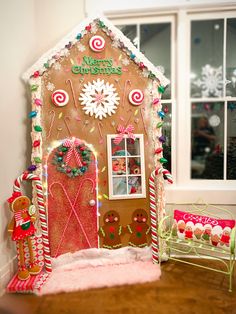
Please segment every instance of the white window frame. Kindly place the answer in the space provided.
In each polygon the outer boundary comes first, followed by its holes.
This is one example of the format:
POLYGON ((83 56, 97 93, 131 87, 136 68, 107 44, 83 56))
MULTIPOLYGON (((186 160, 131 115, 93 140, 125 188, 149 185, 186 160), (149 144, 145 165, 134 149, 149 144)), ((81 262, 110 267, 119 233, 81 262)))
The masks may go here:
MULTIPOLYGON (((111 15, 110 18, 115 25, 121 25, 172 22, 171 41, 172 46, 171 57, 171 77, 172 91, 170 100, 162 100, 162 104, 168 103, 172 103, 172 146, 171 150, 172 162, 172 172, 174 184, 170 185, 166 185, 166 198, 169 203, 193 202, 200 198, 209 203, 214 204, 221 204, 228 205, 235 204, 235 200, 236 180, 198 180, 190 178, 191 164, 191 104, 190 89, 190 55, 191 33, 190 25, 192 20, 210 19, 225 18, 223 17, 231 18, 236 17, 236 6, 224 7, 221 4, 206 8, 204 4, 196 8, 182 8, 174 10, 139 13, 128 14, 120 17, 111 15)), ((236 98, 228 97, 223 101, 234 101, 236 98)), ((225 105, 225 120, 227 117, 227 108, 225 105)), ((214 98, 214 101, 220 101, 220 98, 214 98)), ((204 101, 198 97, 197 101, 204 101)), ((225 122, 225 128, 227 127, 225 122)), ((226 150, 226 144, 224 149, 226 150)))
MULTIPOLYGON (((139 139, 140 149, 140 155, 134 156, 129 156, 132 157, 139 157, 141 162, 141 174, 139 175, 141 178, 141 183, 142 193, 140 194, 135 194, 114 195, 113 192, 113 188, 112 177, 116 177, 112 172, 112 148, 111 150, 112 144, 112 139, 113 139, 118 135, 116 134, 110 134, 108 135, 107 136, 107 154, 108 168, 108 172, 109 200, 116 200, 131 199, 135 199, 146 198, 146 192, 145 165, 144 145, 144 141, 143 134, 134 134, 135 138, 139 139)), ((132 177, 138 176, 134 174, 128 174, 128 172, 127 171, 125 177, 128 179, 128 177, 132 177)), ((126 160, 126 166, 128 165, 127 161, 128 157, 128 155, 124 156, 126 160)), ((124 135, 124 139, 128 140, 128 136, 124 135)), ((121 176, 116 176, 119 178, 124 177, 123 175, 121 176)), ((127 184, 128 184, 128 180, 127 180, 127 184)))

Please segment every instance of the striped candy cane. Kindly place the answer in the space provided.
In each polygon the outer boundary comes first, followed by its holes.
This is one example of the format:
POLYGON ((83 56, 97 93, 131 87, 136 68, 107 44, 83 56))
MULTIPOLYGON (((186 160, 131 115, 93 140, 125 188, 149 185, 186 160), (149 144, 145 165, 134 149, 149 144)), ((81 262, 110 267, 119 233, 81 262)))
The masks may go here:
POLYGON ((43 195, 42 185, 41 181, 39 177, 33 174, 29 173, 23 173, 22 175, 17 178, 14 182, 13 189, 14 192, 20 192, 21 190, 20 185, 22 181, 26 180, 30 180, 35 183, 39 213, 42 231, 42 237, 44 250, 45 268, 49 274, 52 270, 50 252, 49 244, 48 231, 46 212, 45 209, 43 195))
POLYGON ((168 181, 169 183, 173 183, 172 175, 171 175, 169 171, 161 167, 153 171, 150 176, 149 181, 149 187, 150 207, 151 225, 152 245, 152 258, 154 263, 159 263, 158 253, 158 249, 159 245, 158 244, 157 225, 158 221, 157 217, 156 202, 156 194, 155 183, 155 179, 158 175, 162 173, 168 181))

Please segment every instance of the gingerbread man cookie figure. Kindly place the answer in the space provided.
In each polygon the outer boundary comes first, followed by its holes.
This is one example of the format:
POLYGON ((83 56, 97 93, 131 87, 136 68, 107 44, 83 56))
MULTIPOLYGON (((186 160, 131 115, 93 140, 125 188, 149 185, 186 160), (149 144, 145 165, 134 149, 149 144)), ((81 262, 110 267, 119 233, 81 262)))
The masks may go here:
POLYGON ((35 215, 35 207, 32 205, 30 205, 30 199, 26 196, 22 196, 20 192, 13 192, 12 197, 9 198, 8 201, 11 205, 11 209, 14 215, 8 227, 8 232, 12 234, 12 240, 18 242, 19 248, 19 263, 18 278, 21 280, 26 280, 32 275, 37 275, 41 271, 41 267, 34 263, 34 253, 31 240, 31 236, 33 236, 36 230, 33 223, 36 219, 35 215), (30 260, 30 264, 26 265, 25 261, 24 252, 24 245, 25 239, 29 248, 30 260))
POLYGON ((132 219, 132 223, 128 225, 127 224, 127 229, 131 235, 130 234, 129 245, 135 247, 144 247, 148 245, 147 240, 147 236, 150 231, 150 228, 147 223, 148 216, 145 210, 143 209, 137 209, 133 212, 132 219))
POLYGON ((99 228, 99 236, 103 238, 103 248, 112 249, 116 249, 121 247, 122 246, 121 241, 121 236, 124 232, 123 227, 119 224, 120 220, 120 216, 119 215, 116 211, 112 210, 111 210, 106 213, 105 214, 103 218, 104 224, 103 226, 99 228))

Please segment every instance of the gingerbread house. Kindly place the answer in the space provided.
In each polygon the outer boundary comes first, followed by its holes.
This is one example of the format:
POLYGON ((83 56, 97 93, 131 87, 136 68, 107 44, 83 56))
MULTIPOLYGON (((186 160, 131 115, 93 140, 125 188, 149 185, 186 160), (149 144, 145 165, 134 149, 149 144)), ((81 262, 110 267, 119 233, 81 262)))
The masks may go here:
POLYGON ((32 122, 32 164, 27 171, 32 181, 36 177, 42 181, 42 192, 37 184, 33 186, 33 199, 36 206, 42 206, 42 195, 44 201, 45 209, 39 208, 40 218, 38 225, 38 237, 42 237, 43 253, 47 273, 51 271, 51 260, 65 254, 92 248, 115 249, 128 246, 143 247, 152 243, 153 261, 158 262, 156 226, 158 218, 164 212, 164 182, 163 177, 171 182, 171 175, 163 167, 162 143, 165 139, 161 131, 165 115, 161 106, 161 96, 169 81, 131 42, 123 33, 104 17, 98 17, 84 21, 54 47, 40 58, 23 76, 31 91, 32 107, 29 118, 32 122), (41 199, 37 201, 40 193, 41 199))

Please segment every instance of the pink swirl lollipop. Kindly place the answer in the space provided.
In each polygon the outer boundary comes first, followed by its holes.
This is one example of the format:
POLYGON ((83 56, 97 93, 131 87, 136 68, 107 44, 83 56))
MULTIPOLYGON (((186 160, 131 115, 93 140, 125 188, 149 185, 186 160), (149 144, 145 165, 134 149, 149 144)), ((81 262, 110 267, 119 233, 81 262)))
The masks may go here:
POLYGON ((59 89, 60 90, 57 90, 53 92, 51 98, 52 96, 52 101, 55 106, 62 107, 66 105, 69 101, 69 96, 67 92, 63 90, 59 89))
POLYGON ((135 90, 131 90, 129 94, 129 99, 130 103, 136 106, 142 105, 140 104, 143 102, 144 98, 144 94, 141 90, 137 89, 133 89, 135 90))
POLYGON ((97 35, 92 37, 91 38, 89 42, 89 45, 91 49, 95 52, 100 52, 104 49, 105 45, 105 41, 103 37, 97 35))

